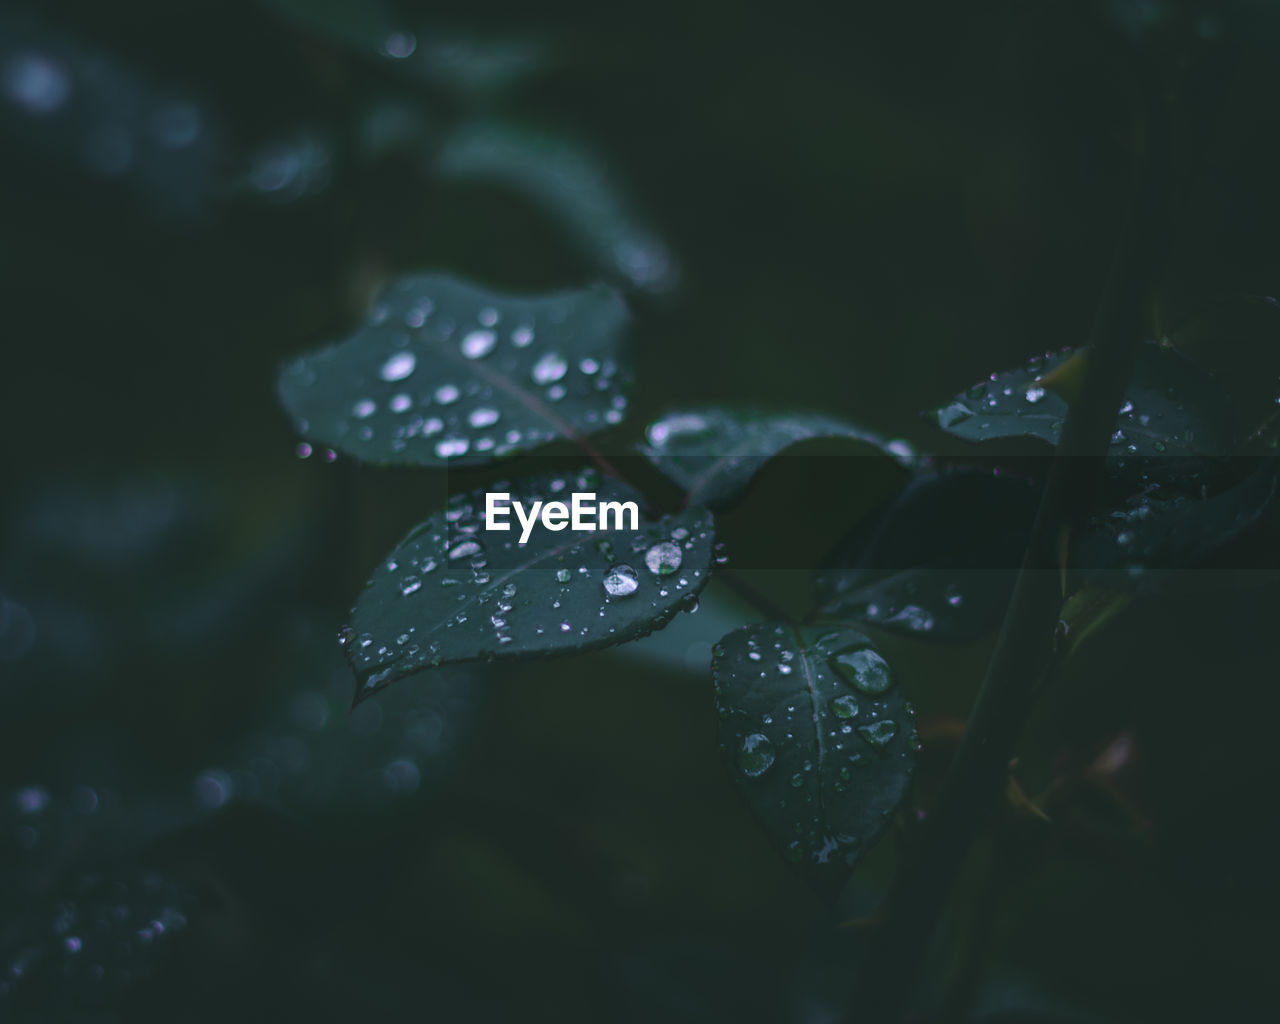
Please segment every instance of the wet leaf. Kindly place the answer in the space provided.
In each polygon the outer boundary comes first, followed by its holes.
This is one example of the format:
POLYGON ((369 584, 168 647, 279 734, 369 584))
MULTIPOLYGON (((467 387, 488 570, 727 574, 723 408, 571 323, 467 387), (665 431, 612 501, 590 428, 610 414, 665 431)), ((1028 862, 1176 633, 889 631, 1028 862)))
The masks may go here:
MULTIPOLYGON (((1139 347, 1125 401, 1118 412, 1110 453, 1119 457, 1153 458, 1171 454, 1211 456, 1230 455, 1235 422, 1227 397, 1215 380, 1170 348, 1148 343, 1139 347)), ((1069 404, 1053 387, 1052 375, 1080 352, 1070 350, 1032 358, 1024 367, 996 374, 971 388, 931 414, 936 424, 951 435, 972 441, 1006 438, 1033 438, 1056 445, 1069 404)), ((1069 384, 1074 376, 1067 373, 1065 383, 1069 384)))
POLYGON ((446 179, 495 185, 515 191, 547 212, 573 238, 579 249, 611 279, 620 278, 628 286, 656 294, 673 289, 680 273, 666 243, 642 223, 605 167, 591 151, 566 140, 536 134, 496 122, 475 122, 464 126, 443 144, 436 163, 436 172, 446 179))
MULTIPOLYGON (((637 518, 638 530, 618 529, 616 517, 609 517, 607 530, 554 532, 535 524, 525 545, 519 545, 520 525, 512 512, 510 532, 485 530, 485 491, 455 495, 446 509, 418 525, 379 566, 356 605, 345 640, 348 660, 358 677, 357 702, 395 680, 435 665, 478 659, 503 659, 597 649, 647 635, 689 604, 707 580, 713 541, 712 519, 705 509, 693 509, 653 522, 637 518)), ((615 482, 587 471, 575 477, 545 475, 489 488, 507 492, 529 510, 535 501, 568 501, 571 492, 595 493, 597 503, 637 501, 637 495, 615 482)))
POLYGON ((373 304, 362 326, 348 340, 297 359, 280 373, 279 393, 302 435, 370 462, 433 465, 482 463, 554 440, 590 434, 621 422, 627 401, 622 345, 629 318, 619 295, 603 286, 527 299, 488 291, 445 275, 409 275, 396 280, 373 304))
POLYGON ((1280 457, 1261 458, 1237 483, 1207 497, 1192 490, 1158 485, 1134 495, 1117 509, 1098 519, 1071 544, 1071 569, 1083 577, 1126 589, 1151 590, 1165 583, 1163 570, 1188 569, 1202 562, 1256 524, 1274 500, 1280 481, 1280 457))
POLYGON ((861 443, 908 466, 916 460, 911 448, 903 441, 889 441, 867 430, 827 416, 808 414, 774 415, 711 408, 672 412, 649 425, 643 454, 666 476, 686 492, 689 501, 718 510, 732 505, 744 495, 757 473, 772 458, 793 444, 816 438, 842 438, 861 443))
POLYGON ((917 739, 913 711, 891 668, 866 637, 848 628, 800 628, 758 623, 729 633, 714 648, 713 665, 721 750, 746 801, 784 857, 820 890, 833 895, 866 850, 875 842, 906 795, 914 767, 917 739))
POLYGON ((999 624, 1010 597, 1038 503, 1037 490, 1025 479, 978 468, 917 476, 874 520, 861 526, 832 553, 815 576, 815 592, 827 616, 855 619, 897 632, 951 642, 970 641, 999 624))

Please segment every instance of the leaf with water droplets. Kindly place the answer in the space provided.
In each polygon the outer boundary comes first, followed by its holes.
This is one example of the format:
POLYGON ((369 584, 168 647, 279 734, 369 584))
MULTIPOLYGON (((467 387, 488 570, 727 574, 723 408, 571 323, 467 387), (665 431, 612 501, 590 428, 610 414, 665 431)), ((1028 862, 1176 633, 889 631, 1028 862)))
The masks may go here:
POLYGON ((835 549, 815 576, 815 592, 827 616, 862 621, 887 630, 949 642, 966 642, 999 624, 1010 596, 1039 500, 1034 486, 1019 477, 978 469, 955 469, 947 472, 922 474, 908 484, 874 519, 860 526, 835 549))
POLYGON ((776 455, 794 444, 817 438, 838 438, 858 442, 907 466, 915 462, 915 454, 905 442, 887 440, 870 431, 827 416, 811 414, 775 415, 712 408, 672 412, 650 424, 642 451, 649 461, 688 495, 689 501, 719 510, 740 500, 761 468, 776 455))
POLYGON ((524 545, 515 512, 508 516, 510 531, 487 530, 485 490, 456 495, 445 509, 414 528, 374 572, 343 635, 347 658, 357 676, 357 702, 397 679, 436 665, 479 659, 504 659, 604 648, 646 635, 691 604, 707 580, 714 541, 711 514, 704 509, 692 509, 654 521, 615 515, 604 503, 640 502, 637 494, 589 470, 577 475, 543 475, 489 488, 507 494, 529 514, 535 502, 570 502, 571 493, 592 493, 605 522, 584 513, 580 519, 598 526, 597 530, 551 529, 536 523, 524 545))
POLYGON ((721 748, 741 792, 779 850, 817 889, 833 895, 906 797, 918 746, 913 711, 890 666, 865 636, 848 628, 793 628, 775 624, 755 624, 729 633, 714 647, 713 666, 721 748))
MULTIPOLYGON (((1149 343, 1139 346, 1124 403, 1118 411, 1110 452, 1113 457, 1153 458, 1170 454, 1213 456, 1229 454, 1234 431, 1234 419, 1228 399, 1218 383, 1171 348, 1149 343)), ((972 442, 1002 438, 1032 438, 1057 444, 1069 403, 1062 395, 1071 393, 1081 349, 1031 358, 1023 367, 993 375, 933 412, 932 418, 945 432, 972 442)))
POLYGON ((482 463, 557 439, 588 435, 620 422, 626 409, 628 376, 623 365, 623 344, 629 318, 619 295, 603 286, 527 299, 495 293, 444 275, 408 275, 397 280, 374 302, 363 325, 346 341, 295 360, 280 375, 279 392, 299 431, 316 443, 340 449, 368 462, 431 465, 482 463))
MULTIPOLYGON (((1174 483, 1157 483, 1132 496, 1105 515, 1096 517, 1089 527, 1071 539, 1070 568, 1081 578, 1122 590, 1153 591, 1171 583, 1168 571, 1195 567, 1257 524, 1273 501, 1280 486, 1280 457, 1271 456, 1256 460, 1239 460, 1248 466, 1233 483, 1212 494, 1200 493, 1197 487, 1182 487, 1174 483)), ((1244 568, 1255 570, 1264 568, 1251 561, 1244 568)))

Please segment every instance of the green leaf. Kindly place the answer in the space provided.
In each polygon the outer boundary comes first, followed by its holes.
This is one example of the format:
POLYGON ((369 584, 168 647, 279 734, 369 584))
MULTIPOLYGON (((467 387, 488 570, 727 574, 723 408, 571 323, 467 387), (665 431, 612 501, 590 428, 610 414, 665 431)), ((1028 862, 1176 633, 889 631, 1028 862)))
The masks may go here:
MULTIPOLYGON (((588 533, 567 529, 556 533, 536 524, 524 546, 519 545, 520 527, 511 514, 513 530, 503 533, 485 530, 485 491, 456 495, 445 510, 416 526, 377 569, 358 601, 344 639, 348 660, 357 676, 357 702, 395 680, 429 667, 476 659, 507 659, 603 648, 643 636, 665 624, 680 608, 691 606, 708 577, 713 539, 712 517, 705 509, 691 509, 655 522, 639 519, 637 530, 611 528, 588 533)), ((593 492, 597 501, 637 501, 637 494, 588 470, 575 477, 545 475, 490 488, 508 493, 528 510, 534 501, 568 500, 570 492, 593 492)))
MULTIPOLYGON (((1228 399, 1215 380, 1170 348, 1148 343, 1139 347, 1125 401, 1118 412, 1111 450, 1113 456, 1155 457, 1170 454, 1219 456, 1229 454, 1234 432, 1234 420, 1228 399)), ((953 436, 973 441, 1007 438, 1034 438, 1056 445, 1069 404, 1044 380, 1081 350, 1070 351, 1031 358, 1024 367, 996 374, 990 380, 978 383, 932 414, 937 425, 953 436)))
POLYGON ((1234 485, 1204 498, 1193 490, 1157 485, 1135 495, 1119 508, 1098 519, 1071 544, 1071 566, 1081 577, 1139 591, 1159 588, 1166 581, 1163 571, 1193 568, 1256 524, 1275 498, 1280 478, 1280 457, 1263 458, 1234 485))
POLYGON ((744 495, 757 473, 772 458, 791 445, 814 438, 842 438, 863 443, 907 466, 913 464, 916 457, 907 442, 886 440, 874 433, 830 417, 810 414, 774 415, 717 408, 675 411, 650 424, 647 431, 648 444, 640 449, 654 466, 687 493, 689 503, 698 503, 717 510, 733 505, 744 495))
POLYGON ((821 890, 833 894, 863 853, 874 843, 907 794, 918 744, 913 711, 889 666, 864 635, 845 628, 793 628, 776 624, 755 624, 727 634, 712 651, 721 749, 747 802, 785 858, 821 890))
POLYGON ((859 527, 832 552, 815 576, 815 593, 827 617, 856 619, 892 631, 948 642, 971 641, 999 624, 1010 597, 1038 503, 1037 490, 1024 478, 968 468, 919 475, 872 521, 859 527))
POLYGON ((603 286, 527 299, 500 294, 442 275, 409 275, 396 280, 372 306, 363 325, 347 340, 293 361, 279 376, 279 393, 302 435, 370 462, 427 465, 478 464, 554 440, 591 434, 621 421, 627 404, 622 346, 629 319, 619 295, 603 286))

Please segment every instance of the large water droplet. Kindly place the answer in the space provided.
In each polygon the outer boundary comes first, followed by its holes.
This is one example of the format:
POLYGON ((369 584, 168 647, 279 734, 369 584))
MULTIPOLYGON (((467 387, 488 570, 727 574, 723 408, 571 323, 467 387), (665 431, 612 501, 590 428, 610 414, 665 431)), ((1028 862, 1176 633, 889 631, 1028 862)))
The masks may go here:
POLYGON ((829 703, 830 710, 839 719, 849 719, 854 717, 858 714, 859 708, 857 701, 853 696, 846 694, 832 699, 829 703))
POLYGON ((892 684, 891 673, 887 662, 871 648, 859 645, 846 648, 833 654, 829 660, 831 667, 843 678, 865 693, 878 694, 885 692, 892 684))
POLYGON ((887 719, 858 728, 858 732, 869 744, 878 749, 883 749, 895 737, 897 730, 897 724, 891 720, 887 719))
POLYGON ((737 757, 738 765, 743 774, 749 777, 758 777, 764 774, 773 764, 776 759, 774 747, 770 740, 763 734, 753 733, 742 738, 737 757))
POLYGON ((677 545, 668 541, 663 541, 649 548, 644 557, 645 563, 649 570, 658 575, 670 575, 679 569, 682 562, 682 552, 677 545))
POLYGON ((544 385, 555 383, 564 377, 568 367, 567 361, 558 352, 549 352, 537 360, 532 368, 531 373, 532 380, 537 384, 544 385))
POLYGON ((414 372, 416 365, 416 357, 412 352, 402 351, 394 354, 383 364, 379 371, 379 376, 384 380, 390 382, 402 380, 410 376, 414 372))
POLYGON ((939 427, 948 428, 972 418, 974 412, 961 402, 954 402, 936 411, 935 418, 939 427))
POLYGON ((486 407, 481 407, 472 411, 468 416, 468 423, 475 428, 483 428, 491 426, 498 422, 500 415, 498 411, 494 409, 486 407))
POLYGON ((460 344, 460 349, 463 356, 469 359, 479 359, 491 353, 496 346, 497 336, 493 330, 474 330, 464 336, 460 344))
POLYGON ((565 568, 561 568, 556 571, 556 577, 557 581, 563 584, 567 584, 571 578, 571 573, 569 569, 565 568))
POLYGON ((1027 388, 1024 396, 1026 401, 1031 404, 1039 403, 1045 397, 1046 391, 1042 386, 1036 385, 1032 385, 1027 388))
POLYGON ((624 597, 634 594, 639 586, 637 572, 631 565, 621 563, 611 567, 606 573, 603 582, 604 589, 610 595, 616 597, 624 597))

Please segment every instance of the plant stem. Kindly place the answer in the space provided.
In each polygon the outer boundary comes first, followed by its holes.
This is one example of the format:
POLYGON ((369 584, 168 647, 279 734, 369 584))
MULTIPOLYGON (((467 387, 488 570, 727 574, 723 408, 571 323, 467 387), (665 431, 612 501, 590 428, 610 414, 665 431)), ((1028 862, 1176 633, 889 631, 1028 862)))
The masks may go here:
POLYGON ((1142 308, 1164 203, 1165 141, 1160 98, 1143 90, 1144 108, 1133 194, 1100 299, 1090 336, 1088 363, 1081 392, 1068 411, 1015 587, 987 673, 960 746, 935 805, 926 822, 916 856, 904 860, 887 901, 887 922, 867 951, 849 1018, 860 1023, 899 1020, 953 882, 985 817, 1003 790, 1008 764, 1031 707, 1037 684, 1051 663, 1062 596, 1058 555, 1060 537, 1085 519, 1096 496, 1100 473, 1142 328, 1142 308))

